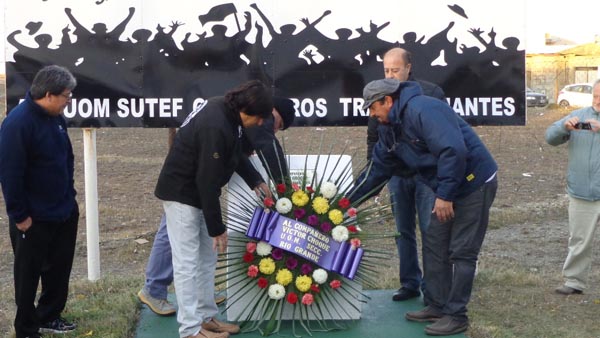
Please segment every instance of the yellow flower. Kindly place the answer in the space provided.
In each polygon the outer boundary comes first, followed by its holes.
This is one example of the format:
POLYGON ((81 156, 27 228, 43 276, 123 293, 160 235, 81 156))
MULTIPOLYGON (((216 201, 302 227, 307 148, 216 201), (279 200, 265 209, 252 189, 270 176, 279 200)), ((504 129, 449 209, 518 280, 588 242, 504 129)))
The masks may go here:
POLYGON ((267 258, 263 258, 259 263, 259 271, 264 274, 268 275, 272 274, 275 270, 275 264, 272 258, 268 257, 267 258))
POLYGON ((319 196, 319 197, 314 198, 312 205, 313 208, 317 214, 325 214, 329 209, 329 205, 328 200, 324 198, 319 196))
POLYGON ((282 284, 280 285, 286 286, 290 283, 291 283, 293 279, 293 275, 292 274, 289 270, 284 268, 284 269, 279 270, 276 275, 276 279, 277 283, 282 284))
POLYGON ((343 214, 340 210, 336 209, 330 210, 328 216, 331 221, 336 225, 340 224, 343 220, 343 214))
POLYGON ((292 200, 293 204, 299 207, 302 207, 306 205, 309 201, 309 196, 302 190, 297 190, 299 191, 295 191, 292 195, 292 200))
POLYGON ((302 292, 306 292, 309 291, 312 284, 312 278, 306 275, 302 275, 296 278, 296 280, 295 285, 298 290, 302 292))

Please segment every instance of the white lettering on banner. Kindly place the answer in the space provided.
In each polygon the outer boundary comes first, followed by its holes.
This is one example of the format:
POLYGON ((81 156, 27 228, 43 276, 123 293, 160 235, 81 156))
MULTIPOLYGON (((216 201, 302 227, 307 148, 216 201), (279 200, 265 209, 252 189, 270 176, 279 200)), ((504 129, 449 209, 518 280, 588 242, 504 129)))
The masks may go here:
POLYGON ((195 110, 198 106, 202 105, 205 101, 205 99, 201 98, 196 98, 193 102, 192 109, 194 109, 195 110))
POLYGON ((314 101, 309 98, 305 98, 301 101, 296 98, 290 98, 293 102, 295 111, 297 116, 307 117, 311 117, 315 115, 320 118, 327 116, 327 101, 323 98, 319 98, 314 101), (301 115, 297 114, 300 113, 301 115))
MULTIPOLYGON (((126 118, 130 117, 137 118, 171 118, 179 116, 183 106, 183 98, 118 98, 117 103, 117 114, 119 118, 126 118)), ((514 97, 471 97, 467 98, 446 98, 448 103, 459 116, 466 117, 488 116, 499 117, 506 117, 513 116, 516 112, 515 101, 514 97)), ((110 118, 111 106, 110 99, 106 98, 73 98, 64 111, 64 116, 69 119, 77 117, 86 118, 110 118)), ((307 118, 315 117, 320 118, 326 117, 328 113, 327 101, 324 97, 315 99, 307 98, 300 99, 291 97, 294 107, 296 116, 307 118)), ((362 110, 362 106, 364 102, 363 98, 345 97, 339 97, 343 117, 369 117, 369 109, 362 110)), ((206 98, 196 98, 193 102, 193 111, 187 116, 186 121, 192 118, 206 103, 206 98)))
POLYGON ((471 116, 512 116, 516 113, 515 103, 515 99, 511 97, 477 97, 475 98, 447 98, 447 101, 457 114, 464 117, 471 116))
POLYGON ((207 103, 207 101, 203 101, 200 105, 196 106, 193 111, 189 114, 181 125, 180 127, 183 127, 188 124, 190 120, 194 118, 204 107, 207 103))
POLYGON ((179 98, 129 98, 131 99, 122 98, 117 101, 118 112, 117 110, 117 115, 122 118, 126 118, 130 115, 135 118, 146 117, 152 118, 157 117, 164 117, 166 118, 178 116, 178 112, 182 109, 183 99, 179 98))
POLYGON ((362 106, 364 103, 364 99, 360 98, 340 98, 339 101, 342 105, 342 110, 344 118, 345 117, 351 116, 355 117, 360 116, 369 116, 369 109, 363 110, 362 106))
POLYGON ((108 98, 101 99, 97 98, 91 100, 86 98, 76 99, 74 97, 65 109, 63 114, 67 118, 74 118, 77 114, 83 118, 110 118, 110 102, 108 98))

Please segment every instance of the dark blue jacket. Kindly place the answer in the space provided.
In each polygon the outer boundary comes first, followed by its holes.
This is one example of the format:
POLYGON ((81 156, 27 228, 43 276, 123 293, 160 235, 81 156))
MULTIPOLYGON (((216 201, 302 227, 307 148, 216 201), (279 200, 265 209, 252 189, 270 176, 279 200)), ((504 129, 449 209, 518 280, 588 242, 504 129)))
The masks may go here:
POLYGON ((245 154, 249 156, 255 151, 267 173, 273 180, 277 184, 282 183, 291 184, 289 172, 285 155, 281 146, 274 132, 274 118, 271 116, 263 121, 262 125, 244 129, 244 135, 243 150, 245 154))
POLYGON ((389 114, 390 125, 385 125, 373 150, 372 163, 362 172, 355 185, 354 191, 350 197, 353 202, 374 193, 373 189, 380 185, 393 175, 397 166, 404 164, 417 173, 418 177, 431 187, 437 197, 447 201, 452 201, 469 194, 485 183, 497 170, 497 164, 483 143, 469 125, 455 113, 447 103, 437 99, 423 95, 421 89, 417 83, 410 81, 400 83, 398 98, 394 98, 394 104, 389 114))
POLYGON ((0 129, 0 181, 9 218, 18 224, 30 216, 34 221, 64 221, 70 216, 76 204, 73 175, 74 171, 74 157, 71 143, 68 136, 66 123, 63 116, 50 116, 42 107, 35 103, 28 92, 24 101, 14 108, 4 120, 0 129))
MULTIPOLYGON (((385 131, 385 126, 381 126, 381 132, 380 129, 380 124, 377 118, 370 117, 368 121, 367 134, 367 160, 371 160, 373 149, 379 138, 379 134, 385 131)), ((439 100, 446 101, 444 92, 440 87, 433 83, 415 78, 410 73, 407 81, 416 81, 420 86, 424 95, 439 99, 439 100)), ((394 176, 411 177, 415 175, 415 172, 411 171, 407 166, 403 165, 395 170, 394 176)))

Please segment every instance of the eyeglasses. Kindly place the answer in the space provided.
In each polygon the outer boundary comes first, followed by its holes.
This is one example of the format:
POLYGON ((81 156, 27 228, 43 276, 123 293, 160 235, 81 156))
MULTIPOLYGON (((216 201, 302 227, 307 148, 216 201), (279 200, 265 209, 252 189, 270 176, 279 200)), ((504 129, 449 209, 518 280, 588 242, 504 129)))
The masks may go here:
POLYGON ((67 100, 71 100, 73 95, 72 93, 67 94, 61 93, 59 94, 57 95, 59 95, 67 99, 67 100))

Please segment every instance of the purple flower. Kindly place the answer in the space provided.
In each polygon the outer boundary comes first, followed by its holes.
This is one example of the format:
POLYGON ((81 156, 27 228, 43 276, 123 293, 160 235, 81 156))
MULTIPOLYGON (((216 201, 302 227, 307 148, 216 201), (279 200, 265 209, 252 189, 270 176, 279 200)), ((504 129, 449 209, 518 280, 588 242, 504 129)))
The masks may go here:
POLYGON ((331 223, 327 222, 323 222, 321 225, 321 230, 324 232, 328 233, 332 230, 332 226, 331 223))
POLYGON ((281 260, 283 257, 283 250, 279 248, 274 248, 271 253, 271 255, 274 260, 281 260))
POLYGON ((308 225, 315 226, 319 224, 318 216, 314 215, 310 215, 307 220, 308 225))
POLYGON ((304 275, 309 275, 312 271, 313 269, 311 265, 307 263, 303 263, 301 267, 301 273, 304 275))
POLYGON ((288 257, 286 261, 286 267, 290 270, 292 270, 296 268, 298 264, 298 261, 293 257, 288 257))
POLYGON ((296 219, 300 219, 304 217, 306 213, 304 209, 300 208, 295 210, 294 211, 294 216, 296 219))

